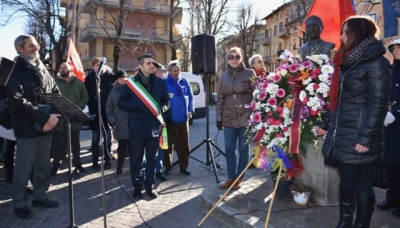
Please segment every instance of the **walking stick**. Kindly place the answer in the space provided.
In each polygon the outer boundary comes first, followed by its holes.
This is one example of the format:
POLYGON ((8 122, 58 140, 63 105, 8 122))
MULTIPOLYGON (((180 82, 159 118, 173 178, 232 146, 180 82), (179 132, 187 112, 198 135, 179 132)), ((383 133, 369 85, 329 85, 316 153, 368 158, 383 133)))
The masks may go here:
POLYGON ((268 226, 271 210, 275 197, 276 193, 279 183, 281 177, 281 173, 283 164, 282 159, 280 159, 280 163, 279 167, 278 176, 276 183, 274 187, 274 192, 273 190, 272 197, 271 202, 270 202, 268 211, 265 224, 265 228, 269 227, 268 226))
POLYGON ((198 227, 200 226, 219 204, 225 197, 229 192, 231 189, 243 175, 247 170, 249 167, 257 157, 258 156, 254 156, 253 158, 247 165, 241 173, 235 180, 231 185, 226 191, 224 194, 213 207, 205 216, 200 222, 198 225, 198 227))

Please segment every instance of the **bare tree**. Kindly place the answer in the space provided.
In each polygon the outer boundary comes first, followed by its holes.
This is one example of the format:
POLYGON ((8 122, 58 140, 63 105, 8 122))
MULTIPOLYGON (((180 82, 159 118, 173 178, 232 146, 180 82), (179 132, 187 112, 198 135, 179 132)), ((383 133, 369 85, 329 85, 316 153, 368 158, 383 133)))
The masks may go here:
POLYGON ((58 68, 63 60, 66 45, 67 37, 68 32, 66 26, 69 17, 65 14, 65 10, 60 6, 60 0, 2 0, 2 3, 5 4, 12 13, 10 15, 16 14, 20 12, 26 15, 40 25, 41 30, 40 32, 46 34, 45 38, 49 45, 47 50, 50 57, 56 61, 52 62, 53 68, 51 69, 55 72, 58 72, 58 68))
POLYGON ((98 25, 100 25, 109 38, 113 43, 113 59, 114 73, 119 69, 119 62, 121 50, 123 46, 122 38, 124 31, 125 24, 127 20, 132 12, 131 1, 127 0, 118 0, 117 6, 110 6, 106 0, 98 0, 101 4, 105 12, 102 14, 98 13, 98 7, 87 7, 86 9, 95 19, 98 25), (105 26, 109 24, 115 29, 115 34, 110 31, 108 27, 105 26))
POLYGON ((238 36, 235 36, 236 45, 243 49, 243 55, 244 63, 249 67, 248 59, 253 55, 257 35, 260 30, 264 29, 264 25, 263 27, 258 17, 252 18, 253 6, 251 3, 243 3, 238 7, 237 14, 237 19, 235 23, 231 25, 236 28, 238 32, 238 36))
POLYGON ((171 0, 170 3, 170 7, 169 26, 169 41, 171 48, 171 60, 173 60, 177 59, 177 56, 178 42, 180 42, 180 40, 175 40, 174 38, 175 32, 173 28, 174 28, 174 23, 176 18, 182 13, 182 9, 179 6, 181 2, 180 0, 171 0))
MULTIPOLYGON (((46 55, 51 52, 51 43, 49 43, 48 35, 45 33, 43 33, 44 29, 41 23, 34 18, 35 17, 28 16, 28 20, 25 29, 25 33, 34 36, 38 42, 41 47, 39 52, 40 58, 40 59, 46 64, 44 65, 51 64, 51 60, 45 62, 44 60, 46 59, 46 55)), ((48 58, 50 58, 49 55, 48 58)))

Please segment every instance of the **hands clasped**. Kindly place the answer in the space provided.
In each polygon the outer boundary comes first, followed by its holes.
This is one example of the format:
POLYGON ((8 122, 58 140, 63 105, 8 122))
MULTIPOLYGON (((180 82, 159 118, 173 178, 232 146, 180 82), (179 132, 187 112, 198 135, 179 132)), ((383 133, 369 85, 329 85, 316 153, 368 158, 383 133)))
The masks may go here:
POLYGON ((50 116, 48 120, 44 125, 43 127, 43 131, 46 132, 51 130, 56 126, 59 121, 58 117, 62 116, 59 114, 50 114, 50 116))

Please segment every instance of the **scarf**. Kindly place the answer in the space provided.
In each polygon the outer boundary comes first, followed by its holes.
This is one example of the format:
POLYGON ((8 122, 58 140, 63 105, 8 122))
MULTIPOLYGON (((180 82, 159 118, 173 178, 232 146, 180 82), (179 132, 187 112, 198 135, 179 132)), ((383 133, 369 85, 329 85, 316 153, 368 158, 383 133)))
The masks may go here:
POLYGON ((45 66, 39 58, 38 58, 34 61, 23 56, 19 56, 21 57, 27 61, 28 66, 36 71, 39 77, 41 84, 42 82, 43 84, 46 73, 47 70, 45 66))
POLYGON ((254 69, 255 72, 257 76, 261 77, 266 75, 266 73, 265 69, 259 70, 254 69))
POLYGON ((370 46, 379 41, 375 38, 370 38, 364 40, 354 48, 350 51, 344 53, 344 60, 339 53, 341 53, 340 51, 336 52, 333 61, 334 67, 334 71, 330 87, 329 96, 329 102, 328 109, 333 112, 337 107, 338 102, 339 86, 340 71, 340 67, 347 69, 359 61, 363 56, 367 50, 370 46))
POLYGON ((168 83, 172 84, 175 88, 174 88, 177 95, 179 96, 183 96, 182 88, 178 82, 180 78, 176 78, 172 77, 169 73, 166 79, 168 83))

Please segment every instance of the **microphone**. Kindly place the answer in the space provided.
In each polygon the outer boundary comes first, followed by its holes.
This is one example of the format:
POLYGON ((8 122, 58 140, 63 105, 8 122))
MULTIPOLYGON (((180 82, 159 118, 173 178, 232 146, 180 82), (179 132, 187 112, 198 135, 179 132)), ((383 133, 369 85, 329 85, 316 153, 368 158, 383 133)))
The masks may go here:
POLYGON ((105 65, 106 61, 106 57, 101 57, 100 60, 99 67, 97 73, 97 75, 99 75, 102 69, 103 65, 105 65))

